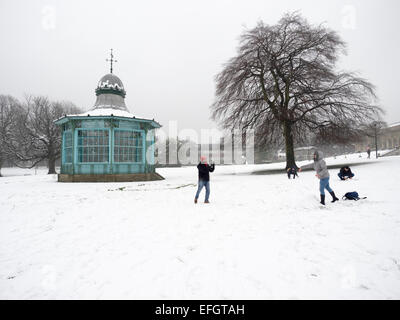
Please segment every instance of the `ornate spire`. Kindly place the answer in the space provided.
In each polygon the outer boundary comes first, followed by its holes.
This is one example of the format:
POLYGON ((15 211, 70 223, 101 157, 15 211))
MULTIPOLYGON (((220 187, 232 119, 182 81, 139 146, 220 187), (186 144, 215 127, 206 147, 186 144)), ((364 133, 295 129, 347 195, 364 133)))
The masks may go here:
POLYGON ((114 59, 113 50, 114 49, 110 49, 110 59, 106 59, 107 62, 110 62, 110 73, 113 73, 113 62, 118 62, 118 61, 114 59))

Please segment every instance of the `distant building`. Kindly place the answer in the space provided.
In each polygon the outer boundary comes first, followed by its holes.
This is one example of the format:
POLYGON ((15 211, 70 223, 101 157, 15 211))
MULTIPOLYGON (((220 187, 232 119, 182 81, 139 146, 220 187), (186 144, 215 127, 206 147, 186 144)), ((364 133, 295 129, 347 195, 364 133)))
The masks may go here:
MULTIPOLYGON (((400 122, 398 122, 390 125, 385 128, 379 130, 377 138, 378 150, 383 150, 400 148, 400 122)), ((373 150, 375 150, 375 137, 367 137, 360 142, 356 144, 356 152, 365 152, 369 146, 373 150)))

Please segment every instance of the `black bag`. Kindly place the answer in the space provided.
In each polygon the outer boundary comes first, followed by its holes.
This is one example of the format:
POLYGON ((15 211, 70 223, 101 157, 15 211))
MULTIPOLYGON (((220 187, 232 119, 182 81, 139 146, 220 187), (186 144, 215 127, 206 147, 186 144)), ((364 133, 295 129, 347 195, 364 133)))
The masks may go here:
POLYGON ((366 199, 367 197, 360 198, 358 192, 354 191, 355 192, 349 192, 345 194, 342 198, 342 199, 347 200, 353 200, 357 201, 362 199, 366 199))

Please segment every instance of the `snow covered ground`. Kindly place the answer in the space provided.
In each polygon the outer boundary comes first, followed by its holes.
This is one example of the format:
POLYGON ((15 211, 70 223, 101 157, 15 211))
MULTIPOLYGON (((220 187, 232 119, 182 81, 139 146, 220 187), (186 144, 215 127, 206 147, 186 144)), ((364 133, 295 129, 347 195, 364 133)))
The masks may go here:
POLYGON ((289 181, 285 174, 255 175, 254 171, 281 168, 284 164, 237 166, 218 166, 211 178, 211 204, 193 204, 198 172, 194 167, 159 169, 166 181, 127 183, 56 183, 56 175, 47 175, 43 168, 35 174, 34 170, 3 169, 4 178, 0 178, 0 299, 104 299, 108 298, 135 299, 315 299, 400 299, 400 156, 367 160, 363 154, 361 159, 356 155, 327 160, 327 164, 364 163, 352 168, 356 175, 355 180, 342 182, 336 176, 338 169, 331 169, 331 185, 339 197, 351 190, 369 198, 358 202, 341 201, 322 208, 319 204, 318 182, 313 172, 302 172, 299 179, 289 181))

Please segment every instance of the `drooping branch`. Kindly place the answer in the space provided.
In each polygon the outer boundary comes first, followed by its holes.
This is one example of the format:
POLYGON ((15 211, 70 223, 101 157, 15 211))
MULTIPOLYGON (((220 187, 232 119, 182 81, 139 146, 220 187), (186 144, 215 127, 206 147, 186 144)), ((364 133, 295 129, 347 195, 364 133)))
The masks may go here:
MULTIPOLYGON (((261 131, 265 136, 264 141, 277 141, 277 134, 289 141, 303 142, 313 133, 333 137, 333 128, 340 128, 341 132, 355 133, 364 124, 378 117, 383 112, 377 105, 374 85, 354 73, 335 70, 339 55, 346 53, 346 46, 337 33, 321 25, 315 26, 311 25, 297 13, 285 15, 276 25, 269 25, 259 22, 255 28, 246 31, 241 37, 237 55, 229 60, 222 70, 216 77, 216 99, 211 107, 212 117, 224 128, 255 128, 260 137, 261 131)), ((291 159, 292 166, 295 159, 291 159)))

